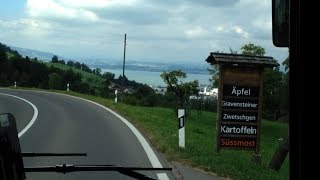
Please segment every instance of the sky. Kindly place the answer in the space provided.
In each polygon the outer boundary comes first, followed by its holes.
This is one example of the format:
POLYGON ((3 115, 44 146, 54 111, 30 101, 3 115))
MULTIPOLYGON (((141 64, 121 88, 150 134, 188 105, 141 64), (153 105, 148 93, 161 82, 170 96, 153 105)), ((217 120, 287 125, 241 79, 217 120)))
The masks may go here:
POLYGON ((127 34, 126 53, 126 60, 137 60, 153 62, 183 62, 204 63, 209 54, 216 51, 229 53, 231 49, 240 53, 243 45, 250 43, 263 47, 266 51, 266 56, 271 56, 281 64, 288 56, 288 48, 275 47, 272 42, 272 19, 271 0, 0 0, 0 42, 7 45, 54 53, 65 58, 82 59, 109 59, 122 60, 124 53, 124 34, 127 34))

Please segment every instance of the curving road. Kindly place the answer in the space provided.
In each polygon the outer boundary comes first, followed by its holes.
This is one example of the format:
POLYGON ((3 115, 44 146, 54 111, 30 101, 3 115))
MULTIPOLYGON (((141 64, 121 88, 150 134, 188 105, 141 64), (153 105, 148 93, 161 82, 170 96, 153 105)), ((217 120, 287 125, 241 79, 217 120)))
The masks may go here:
MULTIPOLYGON (((67 163, 68 164, 82 165, 95 164, 111 164, 119 166, 151 167, 156 165, 160 161, 163 167, 168 167, 158 155, 154 157, 150 157, 150 152, 146 153, 145 149, 130 128, 118 117, 104 108, 90 102, 77 98, 53 93, 19 90, 0 89, 0 113, 11 112, 16 118, 19 133, 30 121, 34 116, 34 110, 31 105, 17 97, 22 98, 34 104, 38 112, 37 118, 34 123, 20 138, 21 148, 23 152, 33 152, 78 153, 87 153, 87 157, 24 157, 24 163, 25 167, 29 166, 52 165, 67 163), (14 96, 4 95, 9 94, 14 96)), ((39 180, 44 179, 52 180, 75 179, 133 179, 116 172, 74 172, 63 175, 59 173, 27 173, 27 179, 39 180)), ((175 179, 170 171, 165 173, 157 170, 157 172, 143 172, 146 174, 155 178, 166 179, 175 179)))

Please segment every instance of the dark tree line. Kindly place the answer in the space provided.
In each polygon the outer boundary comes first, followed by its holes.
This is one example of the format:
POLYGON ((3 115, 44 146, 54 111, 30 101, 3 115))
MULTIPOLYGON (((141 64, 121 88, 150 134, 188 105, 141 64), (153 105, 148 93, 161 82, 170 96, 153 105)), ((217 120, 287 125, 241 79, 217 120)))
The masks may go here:
MULTIPOLYGON (((75 61, 70 60, 66 62, 65 60, 59 60, 58 56, 54 55, 52 58, 51 63, 57 63, 67 65, 71 67, 73 67, 89 73, 95 73, 92 71, 96 71, 95 69, 93 70, 90 69, 89 66, 83 63, 77 62, 79 61, 73 62, 75 61)), ((100 71, 101 73, 101 68, 100 71)))
POLYGON ((31 59, 27 56, 24 58, 16 51, 11 50, 10 48, 5 45, 0 43, 0 86, 12 86, 16 83, 17 86, 26 87, 33 87, 45 89, 53 89, 64 90, 67 88, 67 84, 70 84, 70 90, 83 93, 90 93, 90 88, 88 84, 81 81, 81 75, 77 73, 73 72, 72 68, 66 71, 56 68, 52 66, 48 67, 43 63, 38 61, 37 58, 31 59))

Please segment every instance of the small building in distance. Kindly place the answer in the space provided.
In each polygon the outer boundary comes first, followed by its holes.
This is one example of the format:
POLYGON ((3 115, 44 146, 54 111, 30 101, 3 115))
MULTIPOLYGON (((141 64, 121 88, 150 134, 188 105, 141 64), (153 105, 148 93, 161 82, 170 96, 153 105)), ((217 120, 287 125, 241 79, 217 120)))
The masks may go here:
POLYGON ((200 88, 199 95, 202 96, 207 96, 218 97, 218 88, 213 88, 211 89, 206 86, 204 87, 201 89, 200 88))

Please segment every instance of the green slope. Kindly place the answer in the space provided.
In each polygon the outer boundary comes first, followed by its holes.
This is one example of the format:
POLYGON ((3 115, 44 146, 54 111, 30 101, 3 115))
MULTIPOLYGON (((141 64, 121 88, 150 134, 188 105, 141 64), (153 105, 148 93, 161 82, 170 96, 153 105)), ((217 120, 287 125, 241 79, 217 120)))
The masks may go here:
POLYGON ((63 70, 67 70, 71 68, 76 73, 80 73, 82 76, 82 81, 88 83, 90 86, 95 87, 100 86, 103 81, 104 83, 105 79, 101 77, 94 74, 83 71, 79 69, 62 64, 58 63, 45 63, 48 67, 52 67, 50 66, 52 65, 57 68, 59 68, 63 70))

